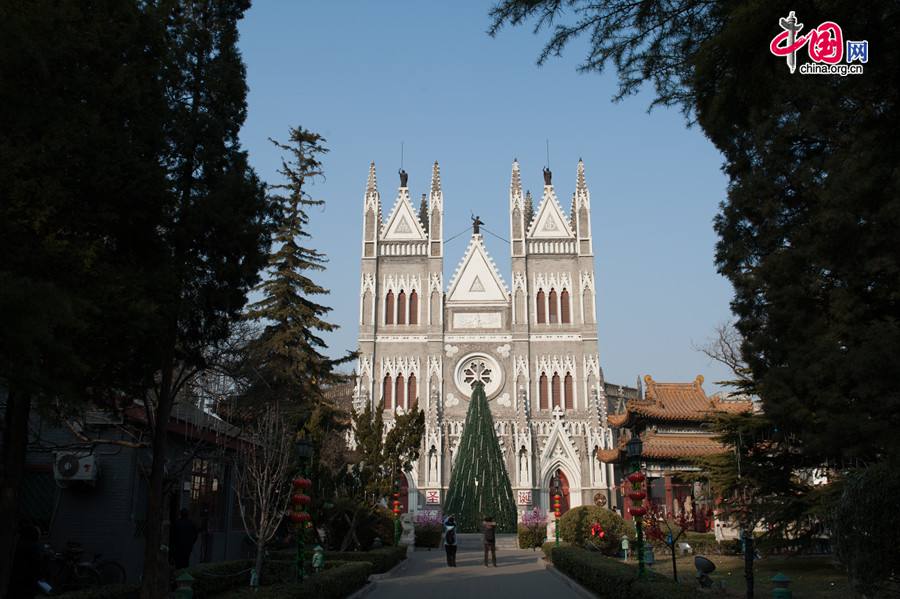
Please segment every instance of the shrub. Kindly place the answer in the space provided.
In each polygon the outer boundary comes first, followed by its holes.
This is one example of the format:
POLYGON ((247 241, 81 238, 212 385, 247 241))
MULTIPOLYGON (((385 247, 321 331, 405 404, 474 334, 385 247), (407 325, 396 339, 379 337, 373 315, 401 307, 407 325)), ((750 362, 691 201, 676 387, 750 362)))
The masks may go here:
POLYGON ((373 565, 373 573, 379 574, 387 572, 403 560, 406 559, 406 546, 398 547, 386 547, 365 552, 326 552, 326 565, 330 559, 351 562, 367 562, 373 565))
POLYGON ((113 584, 99 587, 69 592, 58 596, 65 599, 138 599, 140 592, 140 586, 136 584, 113 584))
POLYGON ((689 599, 697 596, 697 590, 685 585, 681 585, 657 573, 648 571, 643 579, 638 580, 636 568, 611 558, 573 546, 551 547, 551 555, 554 566, 586 588, 607 599, 689 599))
POLYGON ((604 555, 616 555, 621 548, 621 540, 627 529, 627 525, 622 517, 608 509, 595 506, 581 506, 571 509, 563 515, 559 522, 561 539, 569 543, 582 547, 591 540, 590 529, 595 522, 601 525, 605 533, 602 539, 593 539, 594 543, 604 555))
POLYGON ((443 530, 443 519, 440 512, 432 511, 427 511, 417 514, 414 522, 415 538, 415 546, 433 548, 439 547, 443 530))
POLYGON ((180 571, 176 576, 182 572, 188 572, 195 580, 193 584, 194 595, 195 599, 204 599, 213 595, 248 584, 250 579, 250 571, 254 566, 254 560, 246 559, 196 565, 180 571))
POLYGON ((368 582, 368 578, 372 571, 372 565, 367 562, 357 562, 353 563, 345 563, 341 565, 310 576, 301 583, 280 584, 259 588, 257 592, 250 594, 248 589, 248 597, 255 599, 341 599, 348 596, 364 586, 368 582))
POLYGON ((535 549, 542 546, 547 534, 547 517, 539 508, 535 507, 532 511, 524 513, 521 521, 518 526, 518 541, 519 547, 523 549, 530 548, 535 549))

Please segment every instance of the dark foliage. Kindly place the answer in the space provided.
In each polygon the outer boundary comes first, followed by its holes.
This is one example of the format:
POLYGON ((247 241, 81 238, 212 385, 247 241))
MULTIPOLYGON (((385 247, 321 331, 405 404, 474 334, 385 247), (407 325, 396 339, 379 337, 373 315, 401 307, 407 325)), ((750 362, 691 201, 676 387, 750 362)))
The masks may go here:
POLYGON ((643 579, 637 579, 637 567, 575 546, 550 547, 551 560, 556 568, 601 597, 613 599, 686 599, 696 597, 699 591, 690 587, 681 585, 655 572, 648 571, 643 579))

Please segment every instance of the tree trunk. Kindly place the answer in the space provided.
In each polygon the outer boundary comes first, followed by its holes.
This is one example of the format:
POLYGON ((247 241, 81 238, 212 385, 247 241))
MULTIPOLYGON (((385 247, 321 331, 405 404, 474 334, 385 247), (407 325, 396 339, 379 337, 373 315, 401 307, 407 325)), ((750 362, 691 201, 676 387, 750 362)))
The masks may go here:
POLYGON ((169 595, 169 579, 168 572, 169 564, 168 531, 163 528, 164 520, 168 520, 164 489, 165 464, 167 459, 167 427, 174 401, 171 392, 172 368, 167 368, 162 375, 152 442, 153 457, 148 490, 148 508, 145 532, 144 561, 141 599, 155 599, 169 595))
POLYGON ((29 393, 18 391, 11 387, 8 392, 5 417, 5 430, 3 436, 2 459, 2 470, 0 478, 0 597, 7 596, 6 591, 10 581, 17 540, 19 494, 24 478, 24 470, 28 441, 28 427, 31 398, 29 393))
POLYGON ((264 560, 265 544, 260 541, 257 544, 257 551, 255 565, 256 572, 257 578, 257 584, 260 585, 262 584, 262 572, 264 560))
POLYGON ((678 582, 677 568, 676 561, 676 555, 675 542, 673 542, 670 548, 672 560, 673 572, 673 581, 678 582))
POLYGON ((755 553, 753 533, 752 529, 749 531, 745 531, 744 538, 744 553, 746 588, 746 599, 753 599, 754 595, 754 574, 753 570, 755 553))

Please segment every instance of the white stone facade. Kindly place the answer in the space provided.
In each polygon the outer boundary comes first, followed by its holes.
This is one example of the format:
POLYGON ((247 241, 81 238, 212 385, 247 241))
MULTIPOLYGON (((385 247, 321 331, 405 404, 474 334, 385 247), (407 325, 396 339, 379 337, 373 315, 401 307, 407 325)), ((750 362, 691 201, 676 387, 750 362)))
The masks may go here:
POLYGON ((391 413, 408 409, 414 401, 426 412, 425 443, 413 476, 409 476, 409 510, 438 508, 445 498, 474 380, 484 383, 519 512, 538 506, 547 510, 550 479, 559 468, 568 482, 570 507, 616 498, 611 467, 598 462, 596 449, 612 447, 612 434, 605 420, 609 405, 633 391, 606 383, 599 364, 589 191, 585 182, 583 162, 579 162, 569 215, 562 210, 548 176, 531 222, 524 222, 531 197, 523 196, 518 162, 513 163, 509 200, 512 279, 508 286, 485 247, 481 234, 473 233, 462 259, 444 287, 443 222, 444 205, 438 163, 434 165, 425 223, 411 204, 409 189, 401 187, 387 219, 383 221, 374 164, 370 168, 364 203, 358 376, 354 400, 356 406, 384 401, 386 427, 391 427, 391 413))

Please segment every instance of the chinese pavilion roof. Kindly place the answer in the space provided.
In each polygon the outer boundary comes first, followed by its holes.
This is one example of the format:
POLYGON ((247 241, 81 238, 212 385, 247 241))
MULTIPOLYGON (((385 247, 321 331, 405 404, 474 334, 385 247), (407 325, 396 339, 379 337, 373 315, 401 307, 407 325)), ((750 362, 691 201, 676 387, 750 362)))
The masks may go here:
POLYGON ((751 402, 725 400, 719 397, 708 397, 702 388, 703 376, 699 375, 691 383, 661 383, 653 380, 648 374, 644 379, 645 386, 644 398, 628 400, 624 413, 608 415, 608 423, 614 427, 626 427, 638 420, 650 423, 655 422, 693 422, 700 423, 708 421, 717 413, 734 413, 749 412, 752 407, 751 402))
MULTIPOLYGON (((661 433, 651 429, 639 434, 643 445, 641 454, 642 459, 661 460, 687 460, 719 454, 728 450, 723 444, 716 440, 714 435, 709 433, 685 433, 681 434, 667 433, 661 433)), ((626 436, 622 435, 616 448, 598 451, 598 459, 604 463, 613 463, 623 461, 625 457, 626 436)))

